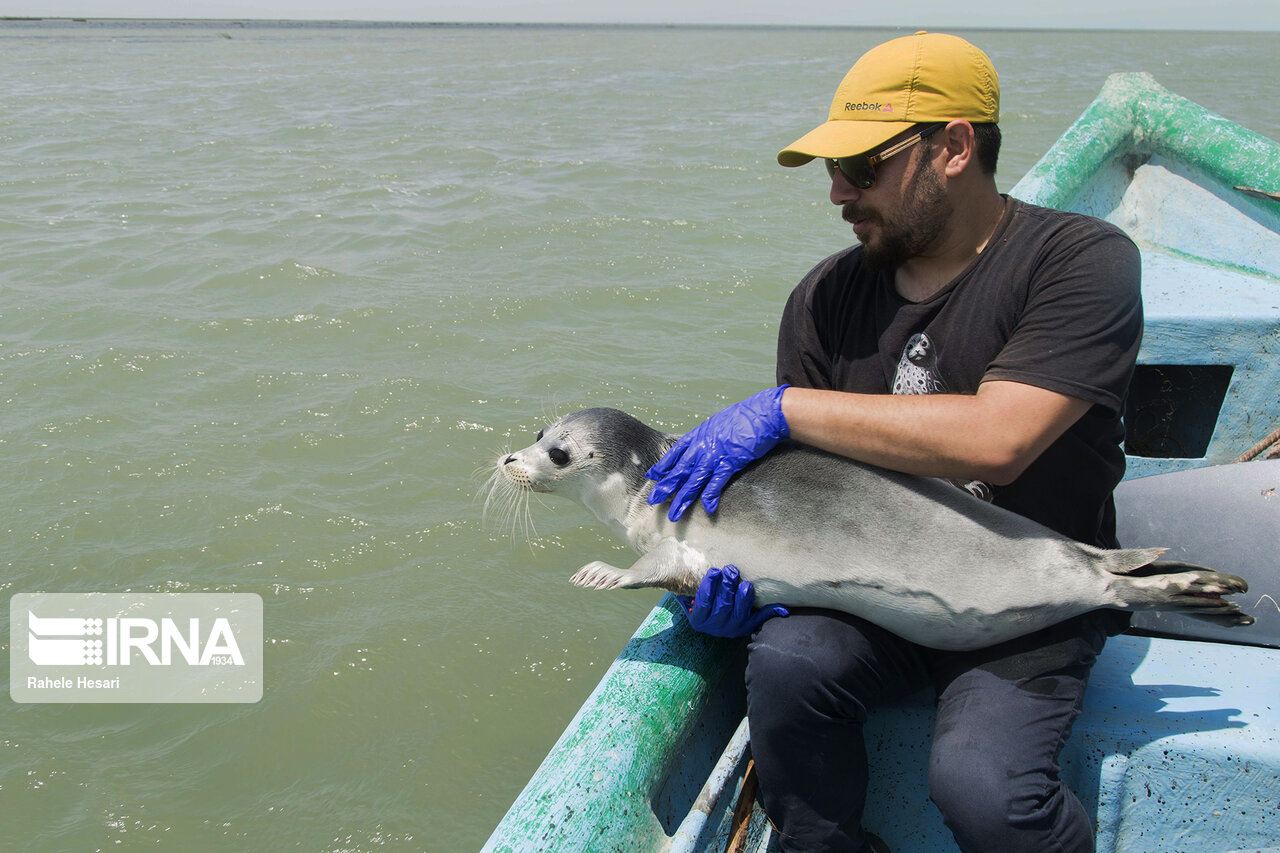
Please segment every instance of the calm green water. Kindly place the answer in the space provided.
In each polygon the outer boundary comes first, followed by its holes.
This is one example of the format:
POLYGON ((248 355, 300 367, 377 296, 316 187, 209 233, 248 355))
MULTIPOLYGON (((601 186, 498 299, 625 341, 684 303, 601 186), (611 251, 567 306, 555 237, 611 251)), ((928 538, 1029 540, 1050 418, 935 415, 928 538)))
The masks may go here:
MULTIPOLYGON (((654 592, 592 593, 572 588, 565 578, 587 560, 627 557, 573 504, 533 505, 536 531, 527 541, 481 520, 476 471, 504 449, 524 446, 552 412, 613 405, 674 431, 772 381, 774 325, 786 293, 813 262, 851 239, 828 202, 821 169, 782 170, 772 155, 823 117, 835 84, 862 50, 896 33, 881 31, 553 28, 289 28, 0 26, 0 436, 0 591, 169 591, 257 592, 266 600, 266 695, 258 705, 0 705, 0 843, 24 850, 476 850, 657 596, 654 592)), ((1092 99, 1110 71, 1149 70, 1168 87, 1273 138, 1280 137, 1280 55, 1276 34, 966 32, 991 53, 1005 83, 1001 185, 1008 189, 1092 99)))

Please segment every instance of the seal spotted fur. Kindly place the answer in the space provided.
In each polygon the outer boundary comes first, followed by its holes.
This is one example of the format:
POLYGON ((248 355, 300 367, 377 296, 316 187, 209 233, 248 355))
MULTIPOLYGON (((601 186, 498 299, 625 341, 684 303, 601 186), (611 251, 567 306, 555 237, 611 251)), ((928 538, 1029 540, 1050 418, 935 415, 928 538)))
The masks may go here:
POLYGON ((491 497, 503 490, 557 494, 577 501, 643 556, 626 570, 598 561, 583 566, 571 577, 575 585, 599 589, 653 587, 693 595, 707 568, 731 563, 755 586, 756 602, 839 609, 861 616, 913 642, 934 648, 960 650, 986 647, 1097 608, 1177 610, 1225 625, 1250 625, 1254 620, 1221 595, 1248 591, 1243 578, 1184 563, 1153 563, 1166 549, 1107 550, 1081 544, 1014 513, 976 499, 941 480, 896 473, 788 441, 738 474, 725 489, 717 513, 708 516, 697 503, 678 523, 669 522, 663 508, 646 505, 652 484, 644 474, 676 440, 619 410, 597 408, 575 412, 546 427, 532 446, 500 457, 490 482, 491 497))

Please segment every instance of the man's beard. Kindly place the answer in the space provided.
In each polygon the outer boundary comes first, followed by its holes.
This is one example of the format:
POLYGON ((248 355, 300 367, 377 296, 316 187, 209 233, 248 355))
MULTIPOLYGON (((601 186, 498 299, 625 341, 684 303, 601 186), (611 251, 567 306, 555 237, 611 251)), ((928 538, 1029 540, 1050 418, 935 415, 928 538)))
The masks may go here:
MULTIPOLYGON (((869 217, 878 225, 879 235, 863 244, 862 261, 871 269, 890 270, 921 254, 941 235, 953 210, 941 179, 934 170, 925 167, 926 159, 918 162, 898 211, 888 214, 873 214, 869 217)), ((867 217, 870 211, 859 211, 854 204, 844 206, 842 218, 851 223, 867 217)))

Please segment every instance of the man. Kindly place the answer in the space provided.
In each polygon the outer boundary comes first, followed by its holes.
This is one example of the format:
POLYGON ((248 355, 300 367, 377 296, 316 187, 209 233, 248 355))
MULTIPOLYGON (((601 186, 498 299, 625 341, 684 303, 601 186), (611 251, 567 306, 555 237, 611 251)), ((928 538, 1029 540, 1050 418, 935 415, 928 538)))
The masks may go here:
MULTIPOLYGON (((999 194, 993 177, 1000 140, 998 77, 985 53, 953 35, 919 33, 878 46, 860 58, 837 90, 828 120, 777 156, 784 167, 823 159, 831 176, 830 195, 860 243, 821 262, 792 293, 782 316, 775 387, 719 413, 684 437, 649 474, 657 481, 650 503, 673 500, 669 516, 677 519, 699 495, 710 513, 731 476, 785 437, 898 471, 944 478, 1080 541, 1115 548, 1112 490, 1124 474, 1120 413, 1142 334, 1138 250, 1119 230, 1099 220, 1031 206, 999 194)), ((753 633, 747 670, 748 710, 762 799, 786 851, 887 850, 860 827, 868 774, 861 730, 868 708, 932 683, 939 706, 929 774, 930 794, 962 850, 995 853, 1093 850, 1091 818, 1058 777, 1057 757, 1080 709, 1090 669, 1106 638, 1126 624, 1119 612, 1099 611, 989 649, 960 653, 921 648, 848 614, 812 609, 767 608, 751 613, 751 588, 729 567, 711 570, 690 607, 693 626, 725 636, 753 633)))

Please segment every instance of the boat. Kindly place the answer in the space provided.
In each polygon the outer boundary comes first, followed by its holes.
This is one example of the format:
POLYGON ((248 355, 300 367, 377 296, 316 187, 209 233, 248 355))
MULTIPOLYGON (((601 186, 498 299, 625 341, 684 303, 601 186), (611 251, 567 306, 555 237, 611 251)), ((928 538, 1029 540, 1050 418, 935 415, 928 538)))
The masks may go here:
MULTIPOLYGON (((1140 614, 1128 633, 1111 639, 1095 667, 1086 701, 1061 760, 1063 777, 1094 815, 1098 851, 1280 850, 1280 461, 1280 145, 1162 88, 1149 74, 1112 74, 1094 102, 1010 192, 1028 202, 1101 216, 1127 230, 1141 249, 1146 333, 1126 410, 1128 474, 1116 493, 1120 539, 1129 547, 1177 543, 1170 557, 1241 574, 1252 583, 1243 608, 1258 619, 1249 629, 1225 629, 1166 614, 1140 614)), ((484 851, 604 853, 608 851, 769 851, 777 839, 754 798, 742 673, 745 645, 692 632, 672 595, 666 595, 645 619, 489 838, 484 851)), ((866 728, 872 783, 863 823, 898 853, 935 853, 957 849, 928 798, 926 765, 933 719, 930 691, 874 712, 866 728)))

